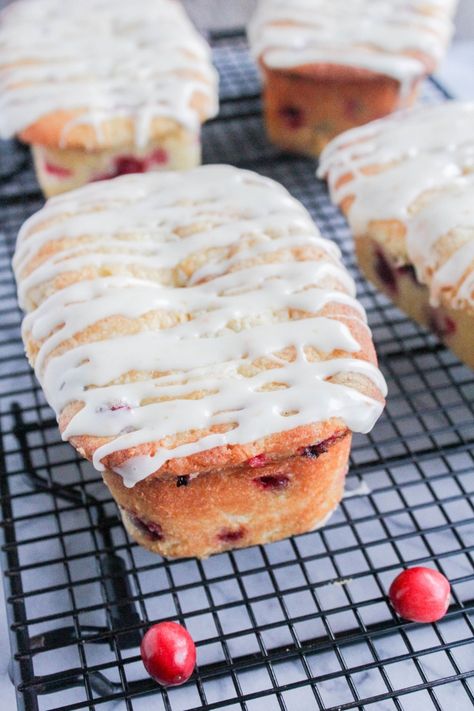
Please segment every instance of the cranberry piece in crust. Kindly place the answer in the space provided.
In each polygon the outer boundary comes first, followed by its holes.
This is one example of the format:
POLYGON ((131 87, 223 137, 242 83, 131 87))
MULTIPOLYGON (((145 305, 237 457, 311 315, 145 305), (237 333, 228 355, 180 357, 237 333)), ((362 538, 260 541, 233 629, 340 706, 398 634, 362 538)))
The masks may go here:
POLYGON ((397 282, 396 273, 380 250, 377 250, 375 254, 374 270, 375 270, 377 276, 387 289, 393 293, 397 293, 397 282))
POLYGON ((279 115, 283 120, 287 127, 295 130, 300 128, 304 126, 305 121, 303 112, 300 108, 293 106, 283 106, 279 111, 279 115))
POLYGON ((413 567, 402 572, 394 579, 389 590, 389 599, 396 613, 402 618, 416 622, 429 623, 441 619, 446 613, 449 605, 450 595, 450 584, 446 577, 436 570, 423 567, 413 567))
POLYGON ((288 477, 284 475, 277 475, 269 475, 256 478, 254 481, 256 485, 265 490, 282 490, 286 489, 289 485, 290 481, 288 477))
POLYGON ((115 162, 116 176, 125 175, 125 174, 142 173, 145 171, 145 162, 132 156, 123 156, 117 158, 115 162))
POLYGON ((133 525, 150 540, 154 541, 158 541, 163 540, 164 536, 163 534, 162 527, 157 523, 146 521, 142 519, 135 514, 128 512, 128 515, 133 525))
POLYGON ((196 662, 196 650, 195 645, 190 635, 184 627, 174 622, 162 622, 152 626, 143 637, 140 647, 141 657, 146 670, 153 679, 163 686, 177 686, 186 682, 193 672, 196 662))
POLYGON ((344 115, 349 118, 357 120, 361 115, 363 109, 363 105, 360 100, 354 98, 350 98, 344 102, 344 115))
POLYGON ((169 155, 164 149, 160 148, 152 152, 151 155, 144 159, 140 159, 133 156, 122 156, 115 158, 114 167, 110 172, 99 175, 94 178, 95 181, 98 181, 115 178, 121 175, 146 172, 149 168, 158 165, 164 165, 169 162, 169 155))
POLYGON ((152 152, 150 156, 147 157, 146 162, 147 167, 155 165, 164 165, 169 162, 169 158, 168 154, 166 150, 162 148, 157 148, 152 152))
POLYGON ((138 173, 142 173, 146 171, 146 167, 145 162, 132 156, 122 156, 116 158, 114 162, 114 167, 109 172, 98 175, 94 177, 93 182, 112 179, 122 175, 138 173))
POLYGON ((218 533, 218 538, 221 542, 228 543, 232 543, 238 541, 242 539, 245 533, 244 527, 240 527, 240 528, 232 530, 233 529, 223 529, 218 533))
POLYGON ((115 403, 111 405, 110 410, 114 412, 116 411, 123 410, 131 410, 131 406, 124 402, 120 403, 119 401, 119 403, 115 403))
POLYGON ((315 459, 325 453, 329 451, 330 447, 338 441, 345 437, 346 433, 344 433, 339 435, 335 435, 319 443, 319 444, 306 447, 300 449, 298 453, 302 456, 307 457, 311 459, 315 459))
POLYGON ((51 163, 48 161, 44 161, 44 167, 45 171, 49 174, 59 178, 64 178, 71 177, 73 173, 71 170, 51 163))
POLYGON ((118 400, 116 401, 108 402, 101 405, 97 407, 96 412, 101 413, 107 413, 121 411, 130 411, 132 408, 130 404, 123 401, 118 400))
POLYGON ((414 267, 410 265, 403 265, 398 267, 397 268, 397 273, 404 275, 409 276, 415 285, 416 284, 417 286, 421 286, 419 281, 418 281, 414 267))
POLYGON ((322 453, 328 452, 324 442, 318 445, 310 446, 302 448, 299 452, 301 455, 307 457, 311 459, 315 459, 319 457, 322 453))
POLYGON ((249 459, 247 463, 249 467, 254 468, 258 468, 263 467, 268 463, 268 459, 266 455, 263 453, 258 455, 257 455, 249 459))
POLYGON ((428 324, 431 331, 441 338, 452 335, 456 332, 456 324, 451 318, 432 308, 429 315, 428 324))
POLYGON ((444 334, 442 335, 452 335, 454 334, 456 330, 456 325, 452 318, 446 316, 444 320, 444 334))

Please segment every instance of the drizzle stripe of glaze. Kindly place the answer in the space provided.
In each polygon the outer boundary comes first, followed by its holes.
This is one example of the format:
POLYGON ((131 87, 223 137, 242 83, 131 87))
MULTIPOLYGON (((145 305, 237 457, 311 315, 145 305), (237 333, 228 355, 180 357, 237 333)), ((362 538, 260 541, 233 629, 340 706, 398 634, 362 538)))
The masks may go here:
POLYGON ((407 257, 416 270, 419 280, 429 286, 431 304, 437 307, 444 292, 453 307, 474 306, 474 102, 449 102, 436 106, 421 108, 374 122, 359 129, 353 129, 337 137, 322 153, 318 177, 327 177, 333 200, 339 204, 346 198, 355 197, 347 213, 351 228, 357 236, 367 234, 373 221, 396 220, 405 226, 407 257), (347 174, 352 174, 352 180, 342 180, 347 174), (450 235, 449 244, 443 239, 450 235))
POLYGON ((80 115, 66 127, 62 142, 67 139, 67 132, 76 125, 91 125, 96 129, 97 139, 101 142, 101 124, 107 120, 122 117, 134 120, 136 146, 143 147, 148 141, 151 121, 158 117, 170 118, 191 129, 199 127, 199 116, 190 103, 196 92, 205 95, 210 103, 209 116, 217 113, 216 73, 211 64, 209 48, 189 21, 180 3, 170 0, 83 0, 77 2, 58 0, 18 0, 4 10, 1 16, 0 37, 0 135, 5 138, 12 137, 45 116, 59 110, 80 110, 80 115))
POLYGON ((65 439, 83 435, 111 438, 94 452, 93 463, 101 471, 105 456, 152 442, 172 442, 175 436, 192 430, 206 433, 194 442, 157 446, 154 456, 133 456, 117 469, 129 487, 158 470, 168 459, 187 456, 218 446, 249 443, 272 434, 332 418, 341 418, 353 431, 368 432, 382 411, 382 403, 357 389, 328 380, 341 373, 364 376, 385 396, 386 385, 376 366, 356 356, 361 350, 348 325, 354 319, 366 330, 365 312, 355 299, 355 284, 341 264, 338 247, 321 237, 306 210, 277 183, 250 172, 224 166, 207 166, 185 173, 134 175, 85 187, 50 200, 42 210, 27 221, 20 232, 14 263, 23 305, 29 311, 23 322, 23 339, 36 342, 34 365, 47 399, 58 415, 72 402, 84 403, 62 433, 65 439), (100 330, 107 319, 119 316, 135 325, 132 332, 100 330), (139 277, 129 271, 139 263, 155 271, 139 277), (80 335, 90 328, 99 330, 99 341, 80 335), (77 280, 56 283, 76 270, 77 280), (159 324, 145 321, 150 314, 159 314, 159 324), (110 266, 119 264, 122 271, 112 275, 110 266), (210 428, 223 425, 226 430, 215 434, 210 428), (318 361, 309 356, 313 351, 323 355, 318 361), (51 253, 42 262, 37 258, 47 250, 51 253), (81 248, 76 242, 79 238, 88 238, 81 248), (331 316, 320 315, 330 305, 331 316), (104 268, 104 276, 97 273, 98 264, 104 268))
POLYGON ((407 85, 434 67, 442 57, 452 33, 452 18, 457 0, 349 0, 260 0, 250 24, 248 34, 254 56, 273 68, 289 68, 320 63, 360 67, 393 77, 403 85, 407 85))

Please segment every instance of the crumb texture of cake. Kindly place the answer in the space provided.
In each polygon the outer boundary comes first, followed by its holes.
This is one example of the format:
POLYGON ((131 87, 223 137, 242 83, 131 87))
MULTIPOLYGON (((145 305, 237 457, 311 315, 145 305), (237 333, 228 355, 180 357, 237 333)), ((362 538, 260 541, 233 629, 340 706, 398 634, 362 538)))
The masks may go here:
MULTIPOLYGON (((382 411, 386 389, 376 358, 364 311, 355 298, 354 282, 341 264, 338 247, 322 237, 304 207, 275 181, 228 166, 206 166, 182 173, 170 172, 131 175, 90 185, 54 198, 26 222, 19 234, 14 262, 20 302, 26 313, 22 333, 29 358, 57 417, 62 434, 103 473, 121 507, 138 520, 147 522, 168 538, 170 523, 144 506, 152 481, 184 502, 192 502, 197 479, 220 482, 227 477, 246 477, 254 497, 294 496, 292 461, 302 461, 301 470, 311 477, 328 468, 328 484, 341 495, 351 432, 369 432, 382 411)), ((217 551, 225 545, 249 545, 250 533, 233 540, 234 528, 222 519, 220 528, 230 536, 212 534, 217 551)), ((256 511, 230 510, 230 489, 220 485, 228 516, 254 517, 256 511)), ((328 514, 322 493, 319 507, 307 513, 305 521, 328 514)), ((212 552, 209 540, 201 551, 204 556, 212 552)), ((275 531, 287 531, 289 527, 274 525, 275 531)))
POLYGON ((335 139, 322 154, 318 176, 327 178, 332 198, 344 211, 354 234, 359 262, 366 275, 414 318, 434 331, 467 363, 474 367, 473 321, 474 317, 474 102, 447 102, 439 105, 420 108, 349 131, 335 139))
POLYGON ((270 460, 263 470, 256 472, 246 464, 203 474, 190 480, 186 487, 178 487, 176 479, 147 478, 132 489, 126 488, 121 477, 109 471, 104 472, 104 479, 119 506, 125 526, 132 536, 142 545, 157 553, 170 557, 196 556, 201 558, 229 549, 265 543, 312 530, 323 525, 337 506, 343 494, 351 439, 350 433, 346 432, 328 444, 316 461, 299 452, 283 460, 270 460))
POLYGON ((260 0, 248 29, 250 47, 263 73, 266 123, 270 139, 285 149, 317 155, 332 137, 353 126, 360 125, 412 104, 416 96, 421 79, 434 70, 444 55, 453 31, 452 19, 457 3, 452 0, 312 0, 260 0))
POLYGON ((7 139, 16 136, 35 147, 35 162, 41 184, 47 194, 63 191, 86 182, 132 171, 134 159, 139 171, 184 168, 200 162, 199 139, 201 123, 218 112, 217 74, 212 65, 209 47, 191 23, 180 3, 173 0, 86 0, 65 3, 61 0, 16 0, 0 14, 0 136, 7 139), (160 160, 153 160, 160 148, 164 151, 160 160), (53 160, 47 151, 57 151, 53 160))

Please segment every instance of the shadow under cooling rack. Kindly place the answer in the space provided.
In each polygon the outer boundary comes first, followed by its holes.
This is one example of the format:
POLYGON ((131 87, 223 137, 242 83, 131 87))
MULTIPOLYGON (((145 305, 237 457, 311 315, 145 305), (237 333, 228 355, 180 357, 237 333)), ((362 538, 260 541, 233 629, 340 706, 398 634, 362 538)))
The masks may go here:
MULTIPOLYGON (((147 552, 129 541, 99 475, 60 439, 55 421, 24 358, 10 261, 18 228, 24 219, 42 204, 26 150, 13 142, 3 149, 0 171, 1 234, 0 249, 0 392, 1 396, 3 557, 12 658, 11 670, 21 710, 121 709, 138 710, 245 709, 249 711, 365 709, 376 711, 467 711, 474 707, 474 581, 473 568, 474 376, 433 337, 411 322, 363 280, 357 272, 346 222, 328 200, 325 186, 314 178, 314 161, 281 154, 266 141, 262 123, 258 78, 240 33, 213 37, 215 60, 221 75, 222 114, 203 129, 205 162, 227 162, 254 169, 283 183, 310 211, 324 235, 338 242, 365 306, 390 391, 386 413, 370 436, 354 438, 347 496, 325 529, 270 545, 222 554, 207 560, 166 561, 147 552), (197 642, 199 666, 190 681, 182 688, 162 690, 146 677, 137 652, 142 632, 153 620, 176 619, 185 624, 197 642), (386 601, 387 586, 401 566, 420 564, 437 565, 452 581, 453 599, 447 616, 437 624, 421 626, 396 619, 386 601)), ((445 100, 442 88, 430 81, 425 87, 423 101, 445 100)))

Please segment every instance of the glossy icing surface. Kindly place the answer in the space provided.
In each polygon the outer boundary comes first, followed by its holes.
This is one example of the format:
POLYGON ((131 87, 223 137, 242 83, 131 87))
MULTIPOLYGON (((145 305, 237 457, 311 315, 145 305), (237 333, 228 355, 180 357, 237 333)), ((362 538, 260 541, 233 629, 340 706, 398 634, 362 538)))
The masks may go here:
POLYGON ((63 141, 74 125, 93 125, 100 141, 101 124, 106 120, 123 117, 133 121, 137 146, 145 146, 149 135, 150 122, 157 117, 171 118, 193 130, 200 124, 198 113, 192 104, 193 95, 202 94, 209 100, 210 115, 217 113, 216 73, 211 64, 209 48, 190 22, 180 4, 172 0, 83 0, 77 2, 60 0, 18 0, 3 11, 0 24, 0 135, 5 138, 12 137, 43 117, 59 110, 76 110, 81 113, 64 130, 63 141))
POLYGON ((101 470, 104 456, 150 442, 161 442, 152 456, 134 456, 117 469, 129 487, 159 469, 168 459, 186 456, 220 446, 252 442, 275 433, 335 417, 342 419, 352 431, 369 432, 382 410, 381 402, 345 384, 328 381, 339 373, 362 375, 385 394, 384 378, 373 364, 356 357, 361 346, 337 315, 343 309, 365 329, 365 313, 354 297, 354 283, 340 262, 337 246, 322 238, 305 209, 278 184, 254 173, 225 166, 206 166, 184 173, 133 175, 89 186, 53 199, 21 228, 14 262, 21 304, 30 312, 24 319, 23 334, 41 344, 33 363, 48 400, 58 415, 72 402, 84 403, 62 434, 65 439, 80 435, 111 438, 95 451, 94 465, 101 470), (104 328, 105 319, 119 315, 133 324, 132 333, 104 328), (167 443, 178 434, 192 431, 205 433, 191 441, 167 443), (100 337, 80 336, 100 323, 100 337), (328 305, 334 305, 335 316, 316 315, 328 305), (57 282, 66 274, 81 273, 79 278, 57 282), (315 349, 323 355, 314 360, 308 353, 315 349), (159 325, 146 317, 159 313, 159 325), (77 244, 87 234, 87 244, 77 244), (47 259, 37 259, 49 249, 47 259))
POLYGON ((421 282, 429 285, 432 305, 437 306, 444 292, 454 307, 474 306, 474 103, 448 102, 435 106, 422 108, 387 118, 347 132, 338 137, 326 148, 321 157, 319 176, 328 178, 332 198, 339 204, 348 198, 353 199, 347 215, 355 236, 367 235, 373 222, 395 220, 404 226, 406 252, 421 282))
POLYGON ((320 63, 359 67, 394 77, 408 89, 411 81, 433 69, 442 56, 452 33, 451 18, 456 6, 455 0, 349 0, 260 0, 249 28, 249 37, 253 54, 271 68, 288 68, 320 63))

